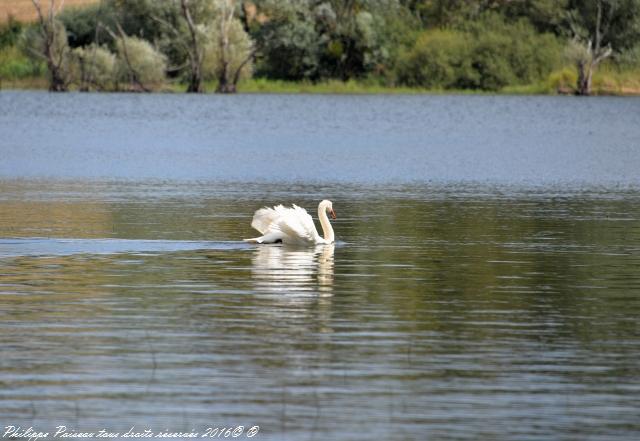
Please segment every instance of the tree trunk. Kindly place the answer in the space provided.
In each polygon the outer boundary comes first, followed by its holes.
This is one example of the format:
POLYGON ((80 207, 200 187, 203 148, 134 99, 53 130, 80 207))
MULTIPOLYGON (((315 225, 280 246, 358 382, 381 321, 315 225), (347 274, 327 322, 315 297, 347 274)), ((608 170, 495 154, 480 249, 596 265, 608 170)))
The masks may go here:
POLYGON ((227 80, 226 75, 222 75, 224 76, 220 76, 217 88, 216 89, 216 93, 223 93, 227 94, 232 93, 236 93, 236 84, 227 80))
POLYGON ((203 92, 202 83, 199 76, 194 73, 192 73, 189 80, 189 84, 186 91, 188 93, 201 93, 203 92))
POLYGON ((201 72, 202 68, 202 60, 203 56, 201 52, 200 42, 197 35, 196 26, 194 22, 189 9, 187 0, 181 0, 181 7, 184 19, 187 23, 191 38, 189 53, 191 68, 189 84, 187 90, 188 93, 200 93, 204 92, 202 84, 202 76, 201 72))
POLYGON ((67 85, 65 80, 60 70, 60 68, 53 63, 48 61, 47 65, 50 73, 50 78, 49 91, 54 92, 62 92, 67 91, 67 85))
POLYGON ((196 64, 197 65, 192 65, 191 71, 190 73, 189 82, 187 90, 188 93, 202 93, 203 91, 202 81, 202 77, 200 69, 200 66, 196 64))
POLYGON ((233 19, 233 7, 235 2, 234 1, 230 4, 225 2, 225 8, 220 21, 219 47, 222 66, 218 74, 218 85, 216 89, 216 93, 236 93, 236 85, 231 78, 229 54, 229 27, 233 19))
POLYGON ((578 64, 578 81, 576 94, 583 96, 589 96, 591 93, 592 78, 593 68, 592 63, 582 62, 578 64))
POLYGON ((58 92, 67 91, 67 84, 63 70, 62 61, 63 53, 57 58, 53 49, 56 39, 56 31, 54 19, 55 17, 55 0, 50 0, 48 15, 46 21, 41 7, 40 0, 32 0, 32 3, 35 8, 38 17, 40 33, 43 39, 44 46, 44 53, 39 54, 45 58, 49 74, 49 91, 54 92, 58 92))

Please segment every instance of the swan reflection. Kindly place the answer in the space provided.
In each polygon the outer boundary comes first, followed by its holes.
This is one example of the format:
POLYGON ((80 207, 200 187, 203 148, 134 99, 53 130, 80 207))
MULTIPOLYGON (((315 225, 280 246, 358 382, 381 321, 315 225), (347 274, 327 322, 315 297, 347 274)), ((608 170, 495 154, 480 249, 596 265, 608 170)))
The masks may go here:
POLYGON ((318 245, 314 248, 304 249, 290 248, 285 246, 265 245, 258 247, 253 257, 252 275, 257 291, 277 293, 290 292, 317 292, 321 295, 328 296, 332 295, 334 271, 334 243, 325 245, 318 245))

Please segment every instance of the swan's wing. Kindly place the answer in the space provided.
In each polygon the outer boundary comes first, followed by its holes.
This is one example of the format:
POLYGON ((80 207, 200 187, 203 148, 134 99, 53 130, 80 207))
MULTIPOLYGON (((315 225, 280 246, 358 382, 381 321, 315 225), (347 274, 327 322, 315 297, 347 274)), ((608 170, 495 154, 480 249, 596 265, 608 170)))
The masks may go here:
POLYGON ((296 219, 298 224, 298 235, 306 240, 315 242, 316 238, 319 236, 316 228, 312 218, 305 209, 293 204, 293 208, 289 211, 294 213, 296 219))
POLYGON ((251 226, 262 234, 266 234, 268 232, 281 216, 283 210, 287 210, 281 205, 272 208, 268 207, 265 207, 256 211, 253 217, 252 221, 251 226))
POLYGON ((315 226, 311 217, 303 208, 293 205, 293 208, 287 208, 281 205, 271 208, 267 207, 257 210, 252 221, 252 227, 264 234, 277 231, 283 234, 282 242, 314 242, 318 236, 315 226))

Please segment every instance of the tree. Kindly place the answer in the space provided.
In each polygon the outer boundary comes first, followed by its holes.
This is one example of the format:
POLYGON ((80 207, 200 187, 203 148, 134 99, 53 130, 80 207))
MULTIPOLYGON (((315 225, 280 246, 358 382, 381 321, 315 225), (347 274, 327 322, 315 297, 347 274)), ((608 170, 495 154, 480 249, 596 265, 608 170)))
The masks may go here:
POLYGON ((302 1, 265 0, 259 4, 261 13, 269 19, 260 24, 255 17, 248 26, 252 28, 252 36, 259 42, 260 52, 260 63, 257 68, 260 73, 269 77, 293 81, 304 80, 316 80, 319 75, 320 58, 322 47, 326 42, 326 37, 322 36, 316 28, 316 20, 309 4, 302 1))
POLYGON ((389 58, 389 51, 384 40, 386 23, 385 16, 395 14, 396 2, 385 0, 330 0, 319 4, 314 9, 317 25, 325 39, 326 43, 321 59, 321 74, 346 80, 364 75, 369 72, 378 70, 389 58))
POLYGON ((152 17, 170 31, 171 35, 163 40, 167 48, 177 42, 185 56, 188 69, 187 80, 187 93, 204 93, 203 82, 203 71, 205 36, 202 31, 202 27, 212 20, 214 13, 214 3, 210 1, 196 0, 178 0, 169 4, 170 10, 162 12, 168 13, 169 17, 163 18, 154 13, 152 17))
POLYGON ((228 43, 225 48, 221 48, 219 33, 221 29, 220 25, 216 22, 206 28, 207 40, 205 47, 205 57, 203 65, 203 72, 207 80, 213 79, 217 81, 218 85, 216 92, 221 93, 235 93, 239 79, 251 77, 253 65, 251 61, 255 50, 253 43, 244 30, 240 21, 235 20, 230 23, 228 31, 228 43))
POLYGON ((199 36, 189 8, 189 4, 188 0, 180 0, 180 8, 183 17, 187 24, 189 32, 189 43, 187 46, 187 51, 190 67, 190 76, 189 78, 187 92, 192 92, 199 93, 203 92, 202 81, 202 68, 203 56, 204 56, 199 36))
MULTIPOLYGON (((69 51, 65 27, 55 18, 56 12, 55 0, 50 0, 48 11, 45 16, 40 0, 32 0, 38 16, 38 24, 39 38, 35 44, 38 48, 34 51, 32 46, 29 48, 45 60, 49 75, 49 91, 66 91, 68 88, 68 76, 67 67, 69 51)), ((33 46, 33 41, 28 45, 33 46)))
POLYGON ((400 13, 404 11, 396 0, 265 0, 257 4, 268 19, 252 33, 259 42, 261 61, 260 70, 269 76, 288 80, 334 78, 346 80, 373 72, 380 73, 391 58, 392 47, 399 39, 396 31, 403 29, 398 25, 400 13), (391 21, 395 26, 388 26, 391 21))
POLYGON ((112 5, 105 0, 101 1, 81 7, 74 7, 66 8, 59 13, 56 18, 64 25, 67 33, 69 45, 72 49, 91 45, 93 43, 99 44, 109 42, 109 37, 101 33, 103 25, 114 29, 117 21, 112 5))
POLYGON ((633 46, 640 36, 640 0, 572 0, 569 5, 569 12, 567 18, 567 23, 573 38, 568 51, 569 56, 575 63, 578 71, 577 94, 582 95, 591 95, 592 76, 599 64, 615 52, 621 52, 633 46))
POLYGON ((187 92, 203 93, 203 81, 208 78, 214 78, 218 80, 217 92, 227 93, 235 91, 237 83, 242 75, 250 71, 250 62, 254 52, 252 43, 242 26, 241 22, 235 17, 236 5, 235 0, 176 0, 177 9, 163 9, 164 17, 153 15, 154 20, 160 23, 171 34, 162 37, 161 44, 171 54, 184 54, 184 64, 179 56, 173 60, 185 65, 172 70, 188 67, 187 82, 187 92))
POLYGON ((255 49, 253 43, 240 22, 235 16, 236 0, 219 0, 219 13, 211 33, 214 50, 214 57, 216 61, 211 65, 218 82, 216 93, 236 93, 237 84, 241 77, 248 67, 255 53, 255 49))
POLYGON ((482 9, 483 1, 463 0, 400 0, 401 4, 410 10, 412 14, 428 27, 448 27, 456 22, 474 18, 482 9))

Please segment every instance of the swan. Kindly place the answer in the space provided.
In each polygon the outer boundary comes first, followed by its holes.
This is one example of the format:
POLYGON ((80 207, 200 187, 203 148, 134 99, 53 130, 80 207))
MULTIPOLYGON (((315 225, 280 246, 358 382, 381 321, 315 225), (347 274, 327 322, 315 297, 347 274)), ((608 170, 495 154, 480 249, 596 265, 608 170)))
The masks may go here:
POLYGON ((268 207, 257 210, 254 215, 251 226, 263 235, 259 237, 243 240, 247 242, 261 244, 270 243, 279 243, 295 245, 313 245, 330 244, 334 242, 334 232, 329 220, 328 215, 335 219, 337 219, 330 200, 322 200, 318 206, 318 215, 325 237, 320 236, 311 217, 305 209, 293 204, 291 208, 278 205, 272 208, 268 207))

